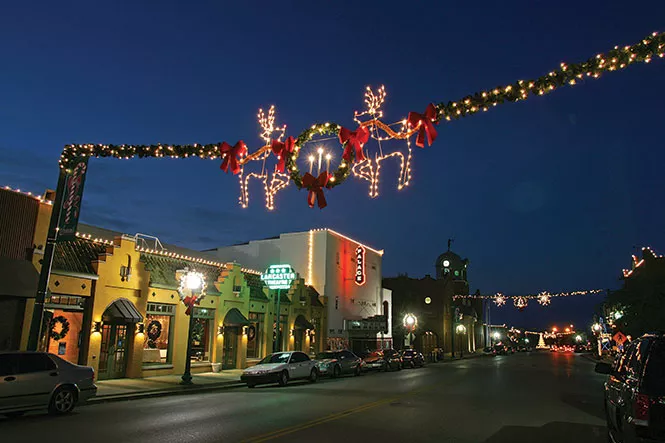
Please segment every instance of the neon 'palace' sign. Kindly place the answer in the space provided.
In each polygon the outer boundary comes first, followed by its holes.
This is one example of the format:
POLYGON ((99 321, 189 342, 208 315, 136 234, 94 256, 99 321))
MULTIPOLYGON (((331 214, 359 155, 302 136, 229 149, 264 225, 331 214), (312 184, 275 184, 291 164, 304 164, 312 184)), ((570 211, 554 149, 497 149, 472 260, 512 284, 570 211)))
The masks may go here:
POLYGON ((365 265, 365 256, 366 252, 364 247, 359 245, 355 250, 356 257, 355 282, 355 283, 360 286, 364 284, 366 280, 365 265))

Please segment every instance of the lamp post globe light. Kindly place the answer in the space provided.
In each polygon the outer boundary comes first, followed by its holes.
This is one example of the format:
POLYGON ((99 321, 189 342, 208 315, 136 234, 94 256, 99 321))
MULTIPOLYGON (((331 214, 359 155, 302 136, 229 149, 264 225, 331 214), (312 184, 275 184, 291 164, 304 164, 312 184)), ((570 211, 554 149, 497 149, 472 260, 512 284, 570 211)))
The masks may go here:
POLYGON ((460 336, 460 358, 463 358, 463 348, 462 338, 461 338, 466 332, 466 327, 462 324, 458 324, 455 329, 458 336, 460 336))
POLYGON ((582 340, 582 336, 580 335, 576 335, 575 337, 575 341, 578 343, 580 343, 582 340))
POLYGON ((179 276, 180 284, 178 291, 181 301, 186 305, 186 315, 189 315, 189 321, 187 339, 187 344, 185 364, 185 369, 181 379, 181 384, 188 385, 192 384, 191 367, 192 337, 192 332, 194 324, 194 308, 205 295, 206 282, 203 275, 204 274, 186 269, 176 273, 177 278, 179 276))

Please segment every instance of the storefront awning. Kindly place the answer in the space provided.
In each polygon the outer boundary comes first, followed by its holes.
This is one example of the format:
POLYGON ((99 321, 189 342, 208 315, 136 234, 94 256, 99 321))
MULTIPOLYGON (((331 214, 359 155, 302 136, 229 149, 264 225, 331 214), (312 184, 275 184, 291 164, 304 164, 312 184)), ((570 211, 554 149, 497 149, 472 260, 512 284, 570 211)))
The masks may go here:
POLYGON ((249 320, 237 309, 233 307, 226 315, 224 319, 224 326, 244 326, 250 324, 249 320))
POLYGON ((0 257, 0 296, 8 296, 26 298, 35 298, 38 283, 39 275, 31 261, 15 259, 7 257, 0 257))
POLYGON ((301 315, 299 315, 296 319, 294 325, 295 328, 302 329, 307 329, 314 330, 315 328, 313 324, 308 321, 301 315))
POLYGON ((131 301, 124 299, 118 299, 109 306, 105 311, 102 318, 104 322, 134 323, 138 323, 143 321, 143 317, 131 301))

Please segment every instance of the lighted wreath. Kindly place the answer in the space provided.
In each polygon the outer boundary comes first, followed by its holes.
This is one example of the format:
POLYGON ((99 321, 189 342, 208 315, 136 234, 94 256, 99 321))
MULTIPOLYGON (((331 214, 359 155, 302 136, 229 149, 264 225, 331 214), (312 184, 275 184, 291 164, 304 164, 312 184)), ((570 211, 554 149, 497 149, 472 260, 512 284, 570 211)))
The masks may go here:
POLYGON ((148 329, 147 334, 148 338, 152 341, 156 341, 161 335, 162 331, 162 323, 156 320, 152 320, 148 325, 148 329))
POLYGON ((49 328, 49 332, 50 338, 56 341, 63 340, 67 335, 70 329, 70 324, 66 317, 61 315, 55 317, 50 321, 49 328), (60 332, 56 331, 56 328, 59 323, 61 325, 60 332))

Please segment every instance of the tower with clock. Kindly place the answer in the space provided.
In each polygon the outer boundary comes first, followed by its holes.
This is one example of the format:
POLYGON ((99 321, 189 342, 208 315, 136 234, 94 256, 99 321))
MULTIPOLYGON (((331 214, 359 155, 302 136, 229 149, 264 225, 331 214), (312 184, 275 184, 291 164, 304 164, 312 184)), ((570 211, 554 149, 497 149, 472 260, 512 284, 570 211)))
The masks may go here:
POLYGON ((448 250, 438 257, 435 264, 437 279, 441 279, 450 278, 455 284, 456 294, 468 294, 468 287, 467 271, 469 260, 465 258, 464 259, 449 249, 453 240, 449 238, 448 243, 448 250))

